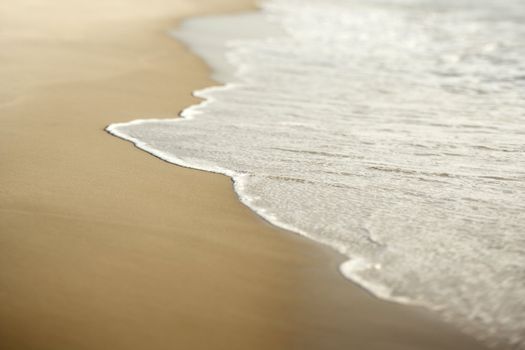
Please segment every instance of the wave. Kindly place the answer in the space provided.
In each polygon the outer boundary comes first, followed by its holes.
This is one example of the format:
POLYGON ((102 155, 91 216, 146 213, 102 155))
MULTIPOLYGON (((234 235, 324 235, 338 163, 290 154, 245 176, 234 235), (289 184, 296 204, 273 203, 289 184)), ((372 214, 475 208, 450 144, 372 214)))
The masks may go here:
POLYGON ((106 130, 167 161, 178 165, 231 175, 240 200, 270 222, 330 246, 350 258, 340 267, 343 274, 381 298, 429 307, 465 331, 494 346, 525 349, 525 129, 525 60, 525 7, 521 1, 499 1, 351 0, 277 0, 264 3, 261 12, 226 16, 196 18, 185 22, 174 34, 208 62, 222 85, 194 92, 205 101, 184 110, 178 120, 149 119, 110 125, 106 130))

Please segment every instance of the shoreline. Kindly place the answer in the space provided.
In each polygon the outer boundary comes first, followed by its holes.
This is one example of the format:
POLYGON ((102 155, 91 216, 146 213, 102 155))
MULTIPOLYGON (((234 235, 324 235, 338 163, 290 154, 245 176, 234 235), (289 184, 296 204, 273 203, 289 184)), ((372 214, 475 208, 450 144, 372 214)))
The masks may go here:
POLYGON ((3 122, 0 215, 0 338, 4 348, 159 349, 187 348, 196 349, 264 349, 268 348, 339 349, 354 346, 369 349, 481 349, 476 342, 437 320, 424 310, 381 301, 344 279, 336 268, 344 259, 329 248, 269 225, 239 202, 228 177, 170 165, 102 131, 107 124, 141 118, 176 118, 178 111, 198 101, 190 92, 213 84, 204 63, 166 33, 184 17, 254 8, 249 1, 210 1, 195 5, 188 1, 157 1, 144 5, 114 1, 88 5, 89 11, 78 11, 73 0, 52 2, 72 19, 60 27, 51 9, 36 20, 25 17, 34 9, 30 1, 0 6, 12 19, 0 40, 10 49, 6 57, 9 81, 0 85, 0 116, 3 122), (121 11, 117 17, 99 20, 97 16, 112 5, 121 11))

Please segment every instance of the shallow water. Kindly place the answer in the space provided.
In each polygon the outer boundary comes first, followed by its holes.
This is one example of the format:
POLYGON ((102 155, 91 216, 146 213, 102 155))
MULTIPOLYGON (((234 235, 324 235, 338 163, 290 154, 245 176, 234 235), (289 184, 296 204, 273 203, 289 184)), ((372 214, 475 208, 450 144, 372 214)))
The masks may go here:
POLYGON ((341 268, 343 274, 382 298, 428 306, 464 330, 494 346, 525 349, 525 3, 521 1, 429 1, 417 0, 377 1, 276 0, 265 3, 263 13, 203 18, 187 21, 176 34, 215 68, 215 78, 228 84, 195 92, 207 102, 186 109, 179 120, 142 120, 109 126, 109 131, 170 162, 189 167, 224 173, 233 177, 241 200, 269 221, 329 245, 350 258, 341 268))

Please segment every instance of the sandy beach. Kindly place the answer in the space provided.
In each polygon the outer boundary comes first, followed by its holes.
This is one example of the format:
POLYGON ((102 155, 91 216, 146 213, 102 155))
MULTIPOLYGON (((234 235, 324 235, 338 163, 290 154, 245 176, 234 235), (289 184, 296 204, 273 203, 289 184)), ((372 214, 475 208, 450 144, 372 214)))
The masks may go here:
POLYGON ((238 201, 228 177, 178 167, 162 161, 103 131, 108 124, 142 118, 175 118, 181 109, 197 102, 190 91, 214 84, 204 63, 166 33, 188 16, 254 9, 251 0, 199 0, 105 1, 55 0, 44 3, 33 0, 20 0, 0 3, 0 63, 0 154, 0 347, 5 350, 36 349, 480 349, 484 347, 424 310, 377 300, 339 275, 338 264, 344 259, 329 249, 269 225, 238 201))

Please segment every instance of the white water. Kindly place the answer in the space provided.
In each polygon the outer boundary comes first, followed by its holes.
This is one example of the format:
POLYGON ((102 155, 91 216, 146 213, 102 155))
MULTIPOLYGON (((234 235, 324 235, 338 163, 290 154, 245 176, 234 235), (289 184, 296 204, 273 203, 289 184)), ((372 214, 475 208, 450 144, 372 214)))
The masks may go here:
POLYGON ((464 330, 494 346, 525 349, 525 3, 521 1, 414 0, 276 0, 265 3, 263 14, 198 18, 185 23, 176 35, 214 67, 215 78, 228 84, 195 92, 207 102, 185 109, 180 120, 142 120, 108 126, 109 131, 166 160, 184 166, 227 174, 235 179, 235 189, 243 202, 271 222, 331 246, 350 258, 341 268, 343 274, 383 298, 430 307, 464 330))

